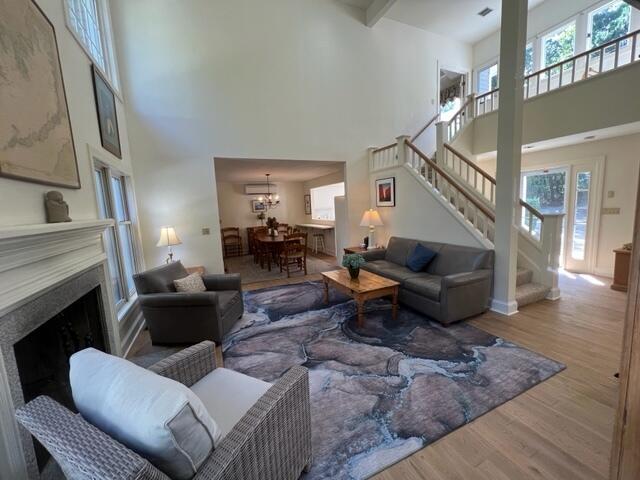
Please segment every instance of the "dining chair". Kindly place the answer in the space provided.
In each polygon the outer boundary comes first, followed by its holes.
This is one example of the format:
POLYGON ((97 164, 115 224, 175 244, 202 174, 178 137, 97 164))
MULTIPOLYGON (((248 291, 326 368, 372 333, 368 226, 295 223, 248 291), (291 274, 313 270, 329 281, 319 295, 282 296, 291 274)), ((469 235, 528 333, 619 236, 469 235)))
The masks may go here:
POLYGON ((240 227, 227 227, 221 229, 221 235, 223 247, 224 257, 237 256, 242 256, 243 252, 242 241, 240 234, 240 227))
POLYGON ((292 265, 297 266, 299 271, 304 271, 304 274, 307 275, 307 233, 293 233, 295 234, 285 235, 283 246, 280 255, 280 272, 283 272, 286 268, 287 278, 290 278, 291 270, 292 265))

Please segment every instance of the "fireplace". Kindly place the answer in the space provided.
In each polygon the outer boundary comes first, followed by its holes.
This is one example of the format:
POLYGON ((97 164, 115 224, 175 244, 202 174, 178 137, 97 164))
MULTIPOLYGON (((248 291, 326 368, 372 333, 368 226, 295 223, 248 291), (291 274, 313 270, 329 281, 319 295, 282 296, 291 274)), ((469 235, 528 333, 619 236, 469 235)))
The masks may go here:
POLYGON ((0 227, 0 478, 16 478, 43 479, 56 478, 56 464, 34 440, 27 430, 19 426, 14 417, 15 409, 39 395, 47 395, 73 410, 73 403, 69 386, 68 359, 75 351, 90 346, 118 355, 122 355, 121 328, 114 306, 112 287, 102 237, 103 230, 114 222, 110 220, 87 220, 55 224, 0 227))
MULTIPOLYGON (((85 348, 93 347, 103 351, 108 351, 103 333, 104 317, 100 303, 101 298, 100 287, 96 287, 68 306, 14 344, 14 352, 23 395, 25 403, 41 395, 47 395, 71 410, 76 411, 72 397, 69 379, 69 359, 72 354, 85 348)), ((42 472, 50 458, 48 452, 34 438, 34 448, 39 471, 42 472)))

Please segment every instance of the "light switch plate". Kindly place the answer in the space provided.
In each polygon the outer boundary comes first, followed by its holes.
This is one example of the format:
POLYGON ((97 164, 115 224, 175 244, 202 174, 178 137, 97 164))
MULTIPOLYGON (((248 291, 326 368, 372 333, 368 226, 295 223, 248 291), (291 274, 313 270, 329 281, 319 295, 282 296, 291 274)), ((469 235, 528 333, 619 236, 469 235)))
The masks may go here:
POLYGON ((206 227, 204 228, 202 228, 202 235, 210 235, 210 228, 206 227))
POLYGON ((607 198, 614 198, 615 196, 615 191, 611 190, 607 192, 607 198))
POLYGON ((603 208, 602 210, 602 214, 605 215, 619 215, 621 211, 622 210, 618 207, 610 207, 608 208, 603 208))

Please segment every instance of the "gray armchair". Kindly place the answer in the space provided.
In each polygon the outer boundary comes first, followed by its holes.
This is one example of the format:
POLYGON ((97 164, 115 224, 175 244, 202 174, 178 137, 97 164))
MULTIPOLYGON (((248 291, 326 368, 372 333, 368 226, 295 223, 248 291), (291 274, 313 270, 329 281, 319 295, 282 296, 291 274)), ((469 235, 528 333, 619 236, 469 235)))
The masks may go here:
POLYGON ((244 313, 240 274, 212 274, 202 276, 207 292, 185 293, 176 292, 173 281, 187 276, 188 272, 179 261, 133 275, 140 304, 149 330, 152 344, 178 344, 197 343, 204 340, 211 340, 220 346, 224 337, 244 313))
MULTIPOLYGON (((308 471, 312 461, 310 408, 308 372, 304 367, 294 366, 270 387, 239 420, 200 467, 192 480, 293 480, 298 478, 303 470, 308 471)), ((133 480, 170 480, 167 476, 148 461, 87 421, 80 414, 76 415, 49 397, 41 395, 16 411, 17 420, 44 445, 70 479, 133 480)), ((150 368, 154 372, 182 383, 190 387, 216 369, 213 342, 203 342, 170 356, 150 368)))

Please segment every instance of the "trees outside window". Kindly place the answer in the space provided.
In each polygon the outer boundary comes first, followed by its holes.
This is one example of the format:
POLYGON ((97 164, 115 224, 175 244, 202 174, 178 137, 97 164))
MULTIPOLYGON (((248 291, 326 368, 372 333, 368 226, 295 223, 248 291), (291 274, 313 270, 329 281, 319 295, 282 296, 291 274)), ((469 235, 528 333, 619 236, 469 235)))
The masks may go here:
POLYGON ((575 52, 576 28, 576 23, 573 21, 564 25, 543 37, 542 41, 543 49, 543 66, 548 66, 553 65, 574 56, 575 52))
POLYGON ((525 76, 532 74, 534 71, 534 60, 533 47, 533 43, 529 43, 526 47, 525 52, 525 60, 524 65, 525 63, 524 72, 525 76))
POLYGON ((591 12, 589 22, 590 31, 588 35, 588 49, 600 46, 627 34, 630 30, 631 14, 631 6, 621 0, 615 0, 591 12))

